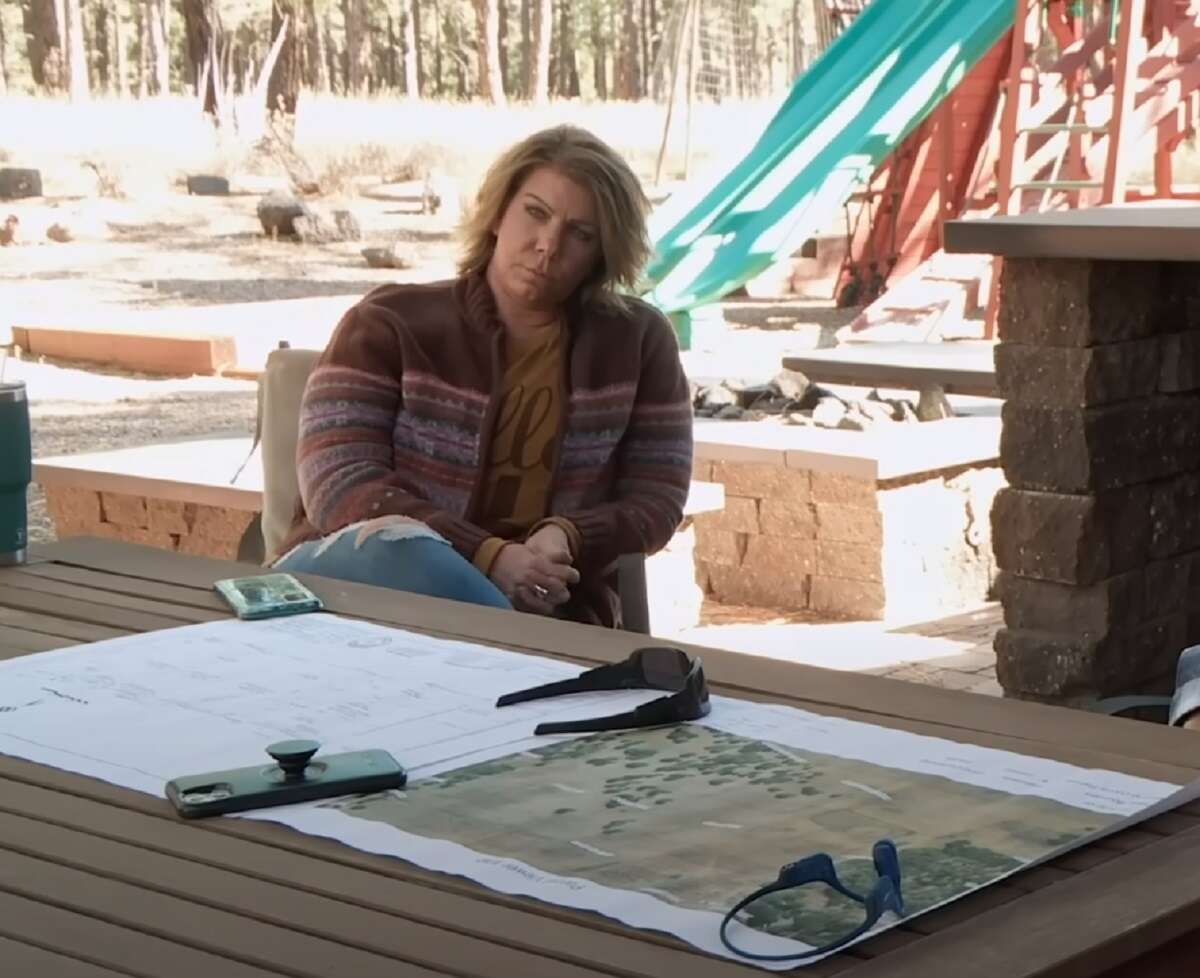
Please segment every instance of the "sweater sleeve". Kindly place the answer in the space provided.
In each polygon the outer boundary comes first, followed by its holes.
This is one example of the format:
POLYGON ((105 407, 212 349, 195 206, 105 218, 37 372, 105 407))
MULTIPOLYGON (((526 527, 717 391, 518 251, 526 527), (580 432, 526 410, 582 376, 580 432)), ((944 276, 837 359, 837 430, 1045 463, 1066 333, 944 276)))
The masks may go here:
POLYGON ((581 573, 603 571, 620 556, 634 553, 651 554, 665 547, 681 523, 692 476, 693 420, 689 386, 681 364, 675 335, 665 318, 657 315, 644 336, 637 389, 628 427, 617 447, 615 499, 596 506, 559 514, 576 530, 579 551, 575 559, 581 573))
POLYGON ((388 515, 401 515, 420 520, 447 539, 469 561, 490 534, 466 520, 429 503, 394 465, 393 432, 402 397, 403 358, 396 317, 366 300, 346 312, 307 382, 301 405, 297 451, 297 472, 301 500, 308 520, 324 535, 351 524, 388 515))

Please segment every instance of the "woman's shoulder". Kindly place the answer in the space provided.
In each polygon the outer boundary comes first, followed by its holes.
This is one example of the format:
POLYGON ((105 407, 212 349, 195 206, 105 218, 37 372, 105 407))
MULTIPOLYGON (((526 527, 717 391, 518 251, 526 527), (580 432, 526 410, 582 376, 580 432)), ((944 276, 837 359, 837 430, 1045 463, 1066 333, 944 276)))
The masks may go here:
POLYGON ((674 331, 669 320, 657 307, 637 297, 625 295, 620 297, 620 303, 607 303, 595 306, 584 314, 589 321, 606 328, 610 335, 613 330, 620 330, 627 333, 654 339, 661 339, 674 336, 674 331))
POLYGON ((386 357, 415 339, 428 335, 445 335, 453 331, 453 324, 460 318, 455 315, 454 288, 455 282, 395 283, 377 287, 353 304, 343 315, 334 331, 327 348, 328 356, 339 361, 371 360, 386 357))
POLYGON ((644 300, 631 296, 622 296, 619 305, 607 303, 594 309, 587 318, 590 328, 586 330, 595 346, 596 356, 609 357, 615 344, 629 351, 636 351, 643 363, 678 359, 679 343, 676 331, 669 318, 659 308, 644 300))
POLYGON ((390 283, 376 287, 360 299, 349 311, 355 318, 368 319, 386 318, 397 324, 408 324, 421 321, 432 315, 443 317, 457 306, 456 297, 457 279, 427 283, 390 283))

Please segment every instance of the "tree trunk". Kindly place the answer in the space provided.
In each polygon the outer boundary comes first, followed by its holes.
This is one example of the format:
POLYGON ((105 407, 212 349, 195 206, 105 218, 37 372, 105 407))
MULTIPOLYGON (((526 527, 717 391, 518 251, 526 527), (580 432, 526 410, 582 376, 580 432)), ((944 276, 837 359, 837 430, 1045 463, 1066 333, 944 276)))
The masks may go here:
POLYGON ((607 49, 605 33, 603 29, 602 16, 598 4, 593 4, 590 12, 593 55, 593 81, 596 97, 601 100, 606 100, 608 96, 607 73, 607 49))
POLYGON ((557 99, 560 93, 560 71, 558 61, 559 48, 554 39, 557 28, 557 12, 554 16, 555 27, 552 33, 552 39, 548 69, 548 98, 557 99))
POLYGON ((694 69, 695 81, 695 89, 700 89, 701 84, 707 86, 708 90, 716 95, 718 102, 721 89, 719 72, 714 65, 714 53, 711 44, 700 44, 699 39, 699 29, 704 23, 702 15, 704 11, 703 5, 699 5, 694 15, 697 19, 693 42, 692 57, 699 56, 699 66, 694 69))
POLYGON ((408 16, 404 18, 403 42, 404 48, 405 88, 406 95, 411 99, 421 98, 421 81, 419 69, 419 60, 420 56, 416 17, 416 13, 418 6, 417 0, 412 0, 408 16))
POLYGON ((532 98, 534 89, 533 70, 533 61, 532 16, 530 0, 521 0, 520 13, 520 27, 521 31, 520 48, 520 88, 524 99, 532 98))
MULTIPOLYGON (((203 111, 215 118, 219 117, 218 87, 221 83, 221 63, 214 53, 220 49, 221 25, 216 0, 181 0, 181 9, 184 20, 185 48, 189 84, 196 95, 202 99, 203 111)), ((162 8, 153 0, 148 0, 152 17, 152 34, 155 19, 164 31, 166 27, 162 17, 162 8)), ((156 57, 165 62, 168 56, 164 33, 161 46, 156 49, 156 57)), ((159 92, 166 92, 163 86, 159 92)))
POLYGON ((565 93, 567 85, 566 81, 567 73, 564 52, 562 25, 562 5, 561 0, 553 0, 553 8, 554 28, 551 39, 550 92, 551 98, 561 98, 565 93))
POLYGON ((769 94, 773 94, 776 89, 776 79, 775 74, 777 58, 777 43, 774 29, 768 25, 766 32, 766 38, 765 42, 766 52, 767 71, 766 82, 769 94))
MULTIPOLYGON (((159 6, 159 14, 162 26, 163 37, 165 41, 163 49, 165 53, 161 69, 162 92, 169 92, 170 84, 169 77, 172 4, 173 0, 158 0, 159 6)), ((216 24, 219 26, 219 9, 216 24)))
POLYGON ((760 30, 757 18, 749 17, 750 42, 749 51, 747 60, 749 75, 749 96, 756 99, 761 97, 763 93, 762 74, 763 60, 760 56, 760 30))
POLYGON ((468 65, 467 60, 464 56, 460 39, 460 31, 454 21, 451 13, 447 13, 444 18, 443 29, 444 42, 451 60, 454 79, 454 90, 459 99, 467 98, 468 65))
MULTIPOLYGON (((163 94, 168 94, 170 90, 171 33, 170 29, 172 0, 157 0, 157 21, 161 26, 161 43, 155 53, 153 68, 157 86, 157 91, 163 94)), ((156 0, 149 0, 152 4, 156 0)))
MULTIPOLYGON (((169 0, 157 0, 157 20, 160 32, 158 45, 154 52, 154 60, 153 67, 156 84, 156 91, 165 95, 170 93, 170 15, 171 9, 169 0)), ((217 25, 219 30, 219 19, 217 25)))
POLYGON ((328 7, 325 8, 322 19, 322 42, 325 53, 325 68, 329 86, 327 91, 334 94, 339 90, 340 84, 339 60, 337 48, 332 29, 332 18, 328 7))
MULTIPOLYGON (((162 8, 158 0, 144 0, 142 18, 146 35, 143 54, 146 70, 146 89, 148 93, 164 95, 169 92, 169 50, 162 15, 162 8)), ((191 78, 191 84, 194 91, 198 76, 191 78)), ((187 24, 187 16, 185 12, 185 29, 187 24)), ((190 53, 189 46, 186 53, 190 53)))
POLYGON ((51 92, 62 91, 65 82, 64 59, 64 31, 61 0, 23 0, 22 17, 32 78, 36 86, 51 92))
POLYGON ((475 0, 478 36, 479 95, 486 100, 496 105, 504 105, 506 101, 499 52, 499 17, 498 0, 475 0))
MULTIPOLYGON (((605 13, 607 20, 607 29, 608 47, 611 64, 611 71, 609 89, 609 98, 620 98, 620 81, 622 69, 622 46, 619 39, 617 5, 617 0, 610 0, 605 5, 605 13)), ((687 3, 689 0, 676 0, 681 3, 687 3)))
POLYGON ((73 101, 87 99, 90 91, 88 74, 87 51, 83 27, 83 18, 80 0, 66 0, 64 4, 68 84, 69 97, 73 101))
MULTIPOLYGON (((433 95, 438 98, 442 97, 442 6, 438 0, 433 0, 433 95)), ((420 24, 414 24, 414 30, 419 31, 416 35, 416 45, 421 46, 420 24)), ((421 92, 426 91, 424 80, 421 81, 421 92)))
MULTIPOLYGON (((395 26, 395 19, 389 10, 387 17, 387 51, 384 59, 385 75, 389 89, 393 91, 398 91, 400 87, 401 64, 402 58, 400 47, 401 42, 395 26)), ((401 24, 401 34, 403 31, 403 24, 401 24)))
POLYGON ((288 24, 280 50, 267 83, 266 106, 268 113, 279 112, 294 117, 303 75, 305 28, 303 21, 299 19, 301 8, 297 0, 272 0, 271 39, 278 37, 286 17, 288 24))
POLYGON ((369 21, 366 0, 343 0, 347 68, 346 73, 346 83, 347 95, 360 96, 366 94, 368 83, 369 33, 369 21))
POLYGON ((657 0, 649 0, 648 7, 648 27, 650 39, 650 65, 657 65, 662 41, 661 28, 657 0))
POLYGON ((444 91, 443 82, 443 26, 441 16, 439 0, 433 0, 434 21, 435 93, 437 97, 441 97, 444 91))
POLYGON ((148 95, 150 70, 149 50, 150 46, 149 31, 145 6, 139 2, 134 2, 135 24, 138 49, 138 74, 137 97, 144 98, 148 95))
POLYGON ((3 23, 3 18, 0 18, 0 97, 6 97, 9 85, 9 73, 6 55, 7 39, 3 23))
POLYGON ((329 93, 329 74, 321 22, 316 12, 314 0, 304 0, 304 26, 306 49, 304 80, 306 85, 318 92, 325 94, 329 93))
POLYGON ((553 21, 553 11, 552 0, 535 0, 537 5, 534 28, 535 33, 533 83, 533 101, 538 104, 544 104, 548 101, 549 93, 550 56, 553 21))
POLYGON ((560 0, 559 11, 559 55, 557 60, 559 69, 559 79, 558 90, 560 94, 570 98, 577 98, 581 95, 576 54, 576 43, 574 25, 574 9, 571 0, 560 0))
POLYGON ((110 0, 114 56, 113 62, 114 70, 113 89, 118 96, 124 97, 128 94, 129 86, 127 48, 127 37, 119 0, 110 0))
POLYGON ((793 0, 792 9, 792 36, 790 74, 794 81, 805 68, 804 32, 802 22, 803 15, 801 10, 802 0, 793 0))
POLYGON ((520 87, 513 84, 509 71, 508 43, 509 39, 509 7, 508 0, 498 0, 497 6, 498 14, 498 51, 501 77, 506 92, 520 92, 520 87))
POLYGON ((421 0, 409 0, 409 18, 412 42, 409 47, 415 67, 415 75, 411 86, 409 90, 412 96, 417 98, 421 97, 425 89, 426 77, 421 26, 421 0))
MULTIPOLYGON (((639 19, 640 61, 642 68, 639 89, 639 97, 646 97, 649 87, 649 77, 652 68, 649 32, 649 17, 648 0, 640 0, 639 19)), ((734 9, 740 6, 735 4, 734 9)))
POLYGON ((633 100, 637 98, 640 87, 639 59, 637 19, 635 9, 635 0, 624 0, 620 47, 620 79, 617 88, 617 94, 620 99, 633 100))
POLYGON ((92 56, 90 60, 94 71, 93 88, 111 91, 112 87, 111 71, 109 11, 106 0, 93 0, 92 56))
MULTIPOLYGON (((744 81, 739 67, 734 39, 740 35, 740 24, 735 23, 731 34, 724 44, 725 68, 727 87, 726 91, 729 96, 735 98, 744 98, 744 81)), ((734 11, 734 17, 738 16, 738 12, 734 11)))

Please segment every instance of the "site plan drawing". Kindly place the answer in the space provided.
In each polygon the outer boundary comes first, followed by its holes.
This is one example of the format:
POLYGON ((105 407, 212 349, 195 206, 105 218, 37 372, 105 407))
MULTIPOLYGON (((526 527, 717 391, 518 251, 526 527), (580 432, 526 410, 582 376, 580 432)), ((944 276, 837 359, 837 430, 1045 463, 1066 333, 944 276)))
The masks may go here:
MULTIPOLYGON (((294 736, 319 739, 325 750, 387 749, 410 770, 409 785, 400 790, 247 814, 475 881, 496 890, 601 913, 634 926, 671 933, 706 951, 732 957, 717 938, 721 915, 741 897, 774 878, 782 865, 815 852, 828 852, 845 882, 864 893, 872 884, 871 845, 887 837, 899 847, 907 916, 950 901, 1162 801, 1178 786, 788 708, 714 696, 712 715, 700 722, 664 728, 569 737, 532 737, 536 722, 618 712, 660 694, 650 691, 593 693, 494 709, 498 694, 575 674, 578 666, 319 614, 256 622, 220 621, 0 662, 0 751, 160 795, 171 777, 256 762, 270 741, 294 736)), ((862 907, 817 886, 759 900, 734 925, 738 945, 760 953, 793 953, 832 940, 862 923, 862 907)))

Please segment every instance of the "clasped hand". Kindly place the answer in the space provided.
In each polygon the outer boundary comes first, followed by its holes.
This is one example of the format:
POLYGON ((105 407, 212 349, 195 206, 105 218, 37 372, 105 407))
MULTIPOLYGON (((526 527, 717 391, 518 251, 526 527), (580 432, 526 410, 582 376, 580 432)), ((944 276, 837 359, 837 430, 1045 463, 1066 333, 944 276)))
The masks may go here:
POLYGON ((565 532, 551 524, 531 536, 523 543, 509 543, 503 547, 494 562, 490 576, 497 586, 519 610, 550 616, 555 608, 570 599, 569 587, 580 581, 580 574, 572 565, 572 559, 565 532))

